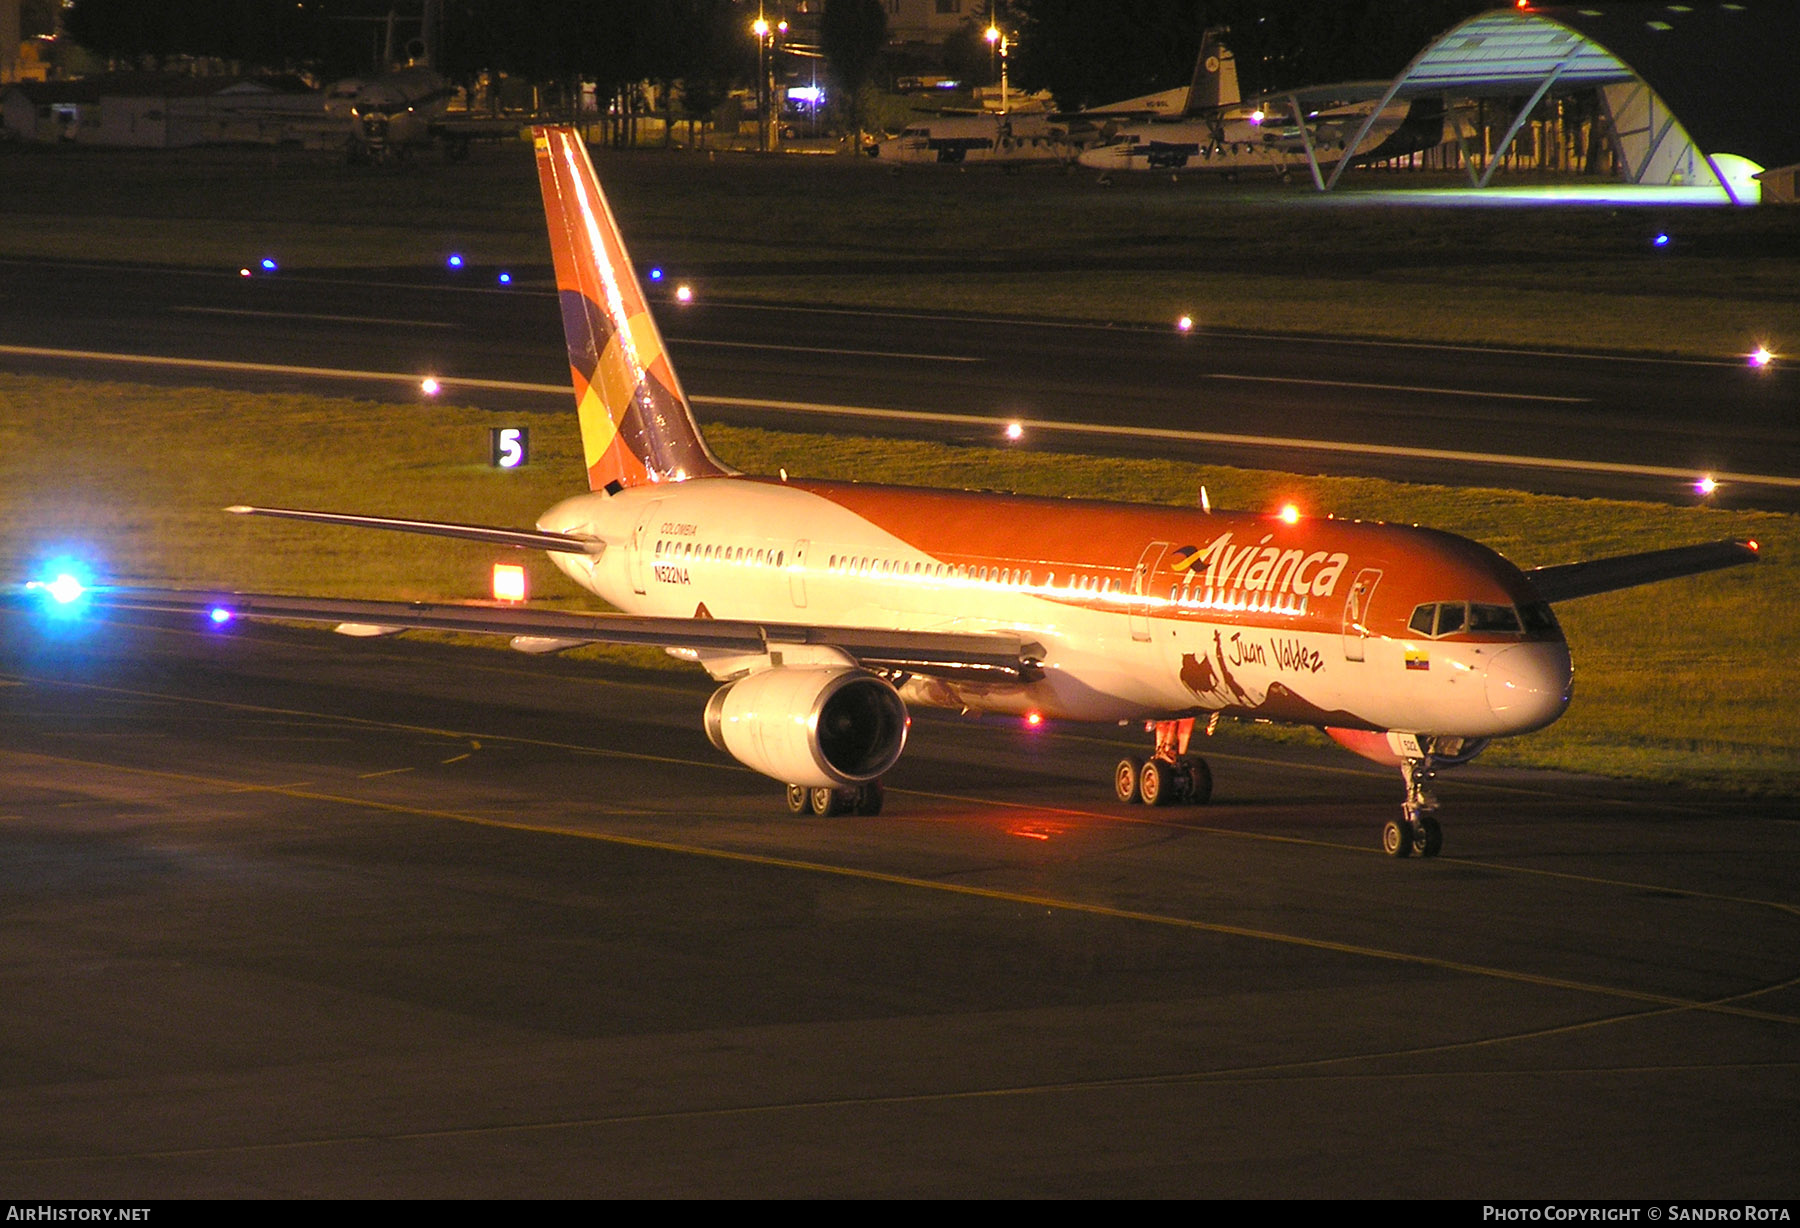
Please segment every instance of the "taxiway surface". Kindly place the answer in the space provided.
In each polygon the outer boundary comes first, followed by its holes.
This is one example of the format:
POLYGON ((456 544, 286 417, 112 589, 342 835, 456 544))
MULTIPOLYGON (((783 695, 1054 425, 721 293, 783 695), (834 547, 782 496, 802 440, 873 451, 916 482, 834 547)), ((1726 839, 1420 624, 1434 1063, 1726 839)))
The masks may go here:
POLYGON ((790 819, 771 785, 710 751, 698 726, 707 686, 699 675, 278 628, 207 631, 176 619, 53 634, 0 615, 0 1179, 14 1198, 294 1195, 1419 1195, 1505 1197, 1795 1197, 1800 1067, 1800 821, 1787 809, 1559 776, 1473 769, 1444 777, 1446 856, 1434 862, 1392 862, 1375 847, 1400 785, 1336 751, 1221 737, 1209 745, 1219 792, 1208 809, 1150 811, 1109 801, 1109 767, 1141 733, 920 716, 879 818, 790 819))

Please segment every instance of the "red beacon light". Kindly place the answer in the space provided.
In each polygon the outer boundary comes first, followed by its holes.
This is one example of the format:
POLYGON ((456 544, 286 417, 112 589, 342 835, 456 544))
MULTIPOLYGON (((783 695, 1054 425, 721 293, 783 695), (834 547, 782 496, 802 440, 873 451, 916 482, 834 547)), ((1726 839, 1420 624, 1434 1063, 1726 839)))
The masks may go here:
POLYGON ((1277 514, 1277 518, 1289 525, 1297 524, 1303 516, 1297 504, 1290 502, 1283 505, 1277 514))

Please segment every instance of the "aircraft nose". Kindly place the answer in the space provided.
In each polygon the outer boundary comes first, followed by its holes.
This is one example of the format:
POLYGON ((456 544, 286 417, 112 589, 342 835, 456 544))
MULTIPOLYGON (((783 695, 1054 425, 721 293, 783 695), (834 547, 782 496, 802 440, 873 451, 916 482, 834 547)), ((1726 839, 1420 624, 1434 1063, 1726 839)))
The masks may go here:
POLYGON ((1541 642, 1506 648, 1489 661, 1486 672, 1485 691, 1490 710, 1504 719, 1513 732, 1526 732, 1548 725, 1562 715, 1569 702, 1572 686, 1572 666, 1566 643, 1541 642))

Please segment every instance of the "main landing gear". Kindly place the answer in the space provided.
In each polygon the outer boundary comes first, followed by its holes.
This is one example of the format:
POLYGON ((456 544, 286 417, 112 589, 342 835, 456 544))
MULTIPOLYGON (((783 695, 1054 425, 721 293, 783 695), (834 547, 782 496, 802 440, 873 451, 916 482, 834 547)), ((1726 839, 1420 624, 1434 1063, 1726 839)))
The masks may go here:
POLYGON ((1159 806, 1174 804, 1204 804, 1210 800, 1213 779, 1204 759, 1186 754, 1193 723, 1192 717, 1181 720, 1155 722, 1156 750, 1149 760, 1129 756, 1119 762, 1114 773, 1115 796, 1122 802, 1159 806))
POLYGON ((1205 804, 1210 798, 1212 787, 1211 772, 1203 758, 1181 756, 1171 760, 1159 758, 1144 760, 1134 757, 1122 758, 1115 770, 1115 793, 1119 801, 1156 806, 1175 804, 1205 804))
POLYGON ((811 813, 820 817, 829 817, 845 814, 868 816, 878 815, 882 808, 884 792, 879 779, 861 785, 835 788, 831 787, 810 787, 794 784, 786 785, 786 799, 788 810, 795 815, 811 813))
POLYGON ((1383 848, 1390 855, 1401 859, 1416 851, 1423 857, 1435 857, 1440 852, 1442 844, 1442 828, 1431 812, 1438 808, 1438 801, 1429 786, 1435 774, 1432 758, 1428 755, 1422 758, 1405 758, 1400 762, 1406 789, 1402 818, 1386 823, 1383 832, 1383 848))

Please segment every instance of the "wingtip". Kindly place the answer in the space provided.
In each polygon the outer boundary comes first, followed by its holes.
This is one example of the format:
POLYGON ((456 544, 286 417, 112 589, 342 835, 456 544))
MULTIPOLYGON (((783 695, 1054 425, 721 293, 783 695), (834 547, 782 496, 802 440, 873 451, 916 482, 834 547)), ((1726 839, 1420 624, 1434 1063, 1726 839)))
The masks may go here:
POLYGON ((247 505, 230 505, 223 509, 226 513, 239 515, 250 514, 256 510, 252 507, 247 505))

